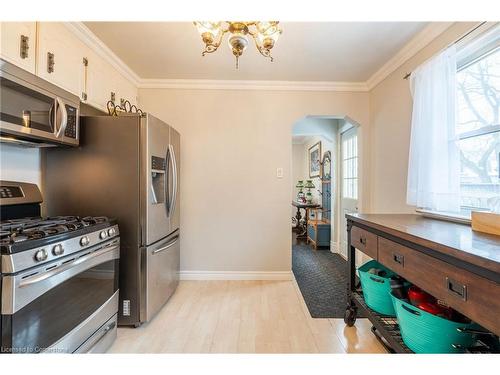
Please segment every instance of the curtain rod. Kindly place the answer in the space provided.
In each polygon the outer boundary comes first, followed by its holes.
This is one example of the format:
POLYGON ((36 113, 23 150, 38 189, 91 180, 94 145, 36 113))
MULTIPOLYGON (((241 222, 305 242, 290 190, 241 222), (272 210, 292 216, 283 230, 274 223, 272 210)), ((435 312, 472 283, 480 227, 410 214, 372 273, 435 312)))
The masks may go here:
MULTIPOLYGON (((482 22, 478 25, 469 31, 467 32, 456 40, 448 45, 447 46, 445 49, 460 42, 479 28, 483 26, 483 25, 487 23, 485 20, 484 22, 482 22)), ((411 75, 412 73, 410 72, 408 73, 406 73, 403 78, 404 80, 408 79, 411 75)))

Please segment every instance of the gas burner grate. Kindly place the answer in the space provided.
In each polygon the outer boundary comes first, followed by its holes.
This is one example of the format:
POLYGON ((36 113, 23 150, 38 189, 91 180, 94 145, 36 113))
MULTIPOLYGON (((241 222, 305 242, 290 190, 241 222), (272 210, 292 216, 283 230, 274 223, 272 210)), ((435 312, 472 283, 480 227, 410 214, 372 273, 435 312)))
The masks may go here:
POLYGON ((61 216, 49 217, 44 219, 39 217, 4 221, 0 223, 0 245, 7 245, 32 240, 36 240, 61 234, 74 231, 99 224, 109 222, 108 218, 103 216, 95 217, 61 216))

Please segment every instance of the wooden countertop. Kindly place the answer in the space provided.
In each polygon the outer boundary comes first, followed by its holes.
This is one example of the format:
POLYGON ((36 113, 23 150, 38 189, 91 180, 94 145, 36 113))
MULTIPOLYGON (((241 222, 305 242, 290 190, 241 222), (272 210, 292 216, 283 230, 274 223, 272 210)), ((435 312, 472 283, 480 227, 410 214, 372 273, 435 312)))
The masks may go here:
POLYGON ((467 225, 428 218, 415 214, 346 214, 347 218, 353 221, 406 240, 416 244, 439 252, 493 272, 500 274, 500 236, 496 236, 472 231, 471 227, 467 225))

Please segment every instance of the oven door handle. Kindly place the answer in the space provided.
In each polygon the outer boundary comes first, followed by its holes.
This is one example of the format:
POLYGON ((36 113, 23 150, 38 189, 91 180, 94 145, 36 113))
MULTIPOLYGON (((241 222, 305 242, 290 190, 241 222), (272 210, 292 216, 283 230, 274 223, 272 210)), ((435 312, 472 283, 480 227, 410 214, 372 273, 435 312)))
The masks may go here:
POLYGON ((117 247, 114 243, 110 243, 103 248, 84 256, 78 258, 71 262, 66 263, 58 267, 39 275, 34 276, 21 281, 19 284, 19 288, 27 287, 45 280, 66 271, 71 268, 95 258, 99 257, 113 250, 117 247))

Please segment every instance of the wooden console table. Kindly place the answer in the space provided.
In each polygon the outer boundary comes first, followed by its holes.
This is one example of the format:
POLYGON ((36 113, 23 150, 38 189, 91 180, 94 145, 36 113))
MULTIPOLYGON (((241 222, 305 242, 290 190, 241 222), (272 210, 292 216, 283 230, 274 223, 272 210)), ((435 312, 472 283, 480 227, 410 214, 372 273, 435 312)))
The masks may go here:
POLYGON ((344 320, 349 327, 355 323, 357 310, 362 309, 370 320, 378 334, 384 337, 395 352, 409 352, 400 337, 396 321, 373 312, 365 304, 361 293, 356 284, 355 248, 371 257, 479 324, 495 334, 500 336, 500 237, 474 232, 470 226, 427 218, 420 215, 404 214, 347 214, 349 276, 348 281, 348 304, 344 320))

